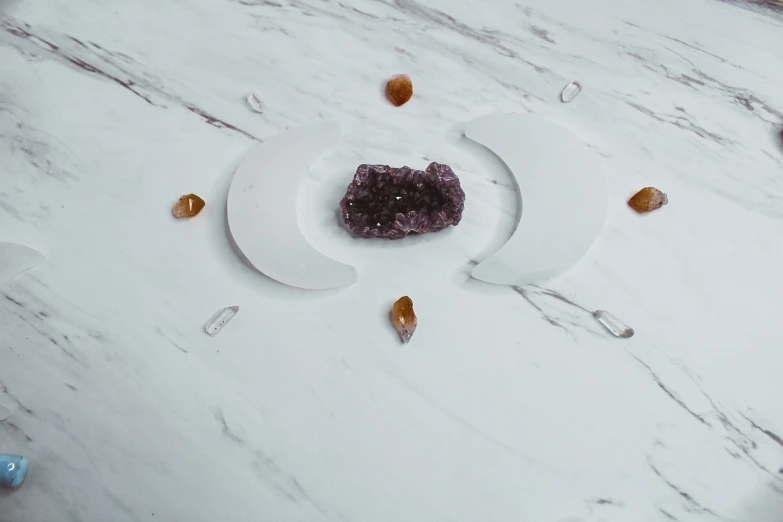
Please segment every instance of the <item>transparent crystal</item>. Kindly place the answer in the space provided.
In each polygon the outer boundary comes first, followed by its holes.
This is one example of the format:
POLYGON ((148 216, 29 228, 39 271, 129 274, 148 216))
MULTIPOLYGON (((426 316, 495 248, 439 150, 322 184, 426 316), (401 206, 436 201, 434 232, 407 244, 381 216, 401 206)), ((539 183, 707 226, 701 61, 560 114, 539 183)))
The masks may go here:
POLYGON ((633 209, 640 213, 645 213, 660 208, 668 203, 668 195, 653 187, 646 187, 637 192, 628 202, 633 209))
POLYGON ((582 91, 582 87, 580 83, 575 80, 564 87, 560 95, 562 103, 568 103, 574 100, 582 91))
POLYGON ((180 197, 179 199, 172 208, 172 215, 176 218, 187 218, 196 216, 205 206, 205 201, 196 194, 188 194, 180 197))
POLYGON ((220 310, 205 324, 205 331, 211 336, 215 336, 236 314, 239 310, 239 306, 230 306, 232 307, 227 307, 220 310))
POLYGON ((629 338, 633 336, 635 332, 631 327, 625 324, 606 310, 595 310, 594 316, 598 322, 604 326, 607 330, 615 336, 621 338, 629 338))
POLYGON ((245 99, 250 108, 254 111, 258 113, 264 113, 265 109, 265 105, 258 95, 254 93, 249 93, 245 99))
POLYGON ((417 318, 415 314, 411 298, 407 296, 403 296, 394 303, 391 312, 391 320, 394 327, 400 336, 401 340, 405 343, 409 342, 417 327, 417 318))
POLYGON ((412 97, 413 91, 412 83, 409 77, 404 74, 400 74, 393 77, 388 81, 386 89, 386 94, 389 100, 396 106, 400 106, 406 103, 412 97))

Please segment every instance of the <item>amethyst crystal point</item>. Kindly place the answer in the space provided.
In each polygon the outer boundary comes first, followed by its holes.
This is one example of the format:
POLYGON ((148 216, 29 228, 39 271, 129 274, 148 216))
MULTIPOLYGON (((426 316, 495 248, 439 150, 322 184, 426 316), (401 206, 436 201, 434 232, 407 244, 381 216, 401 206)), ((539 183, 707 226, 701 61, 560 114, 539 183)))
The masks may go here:
POLYGON ((379 237, 398 239, 412 233, 435 232, 459 223, 464 207, 465 195, 458 178, 449 166, 432 162, 425 171, 413 170, 408 167, 394 168, 384 165, 360 165, 340 204, 344 222, 355 236, 367 238, 379 237))

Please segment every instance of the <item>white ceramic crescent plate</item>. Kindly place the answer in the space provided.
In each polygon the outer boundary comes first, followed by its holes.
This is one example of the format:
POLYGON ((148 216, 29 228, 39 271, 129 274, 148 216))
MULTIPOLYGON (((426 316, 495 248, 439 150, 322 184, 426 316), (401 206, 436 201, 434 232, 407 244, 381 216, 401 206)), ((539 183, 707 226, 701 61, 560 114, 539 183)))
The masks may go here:
POLYGON ((13 243, 0 242, 0 286, 21 273, 43 262, 45 258, 40 252, 19 244, 13 243))
POLYGON ((328 258, 313 248, 302 235, 298 226, 296 206, 299 187, 311 164, 327 149, 339 142, 341 131, 336 122, 319 122, 296 128, 266 140, 255 148, 237 169, 228 193, 227 210, 229 229, 237 245, 245 256, 259 271, 280 282, 303 289, 325 289, 349 285, 357 280, 357 273, 353 267, 328 258))
POLYGON ((604 222, 607 208, 607 192, 598 157, 575 135, 555 123, 534 116, 497 114, 478 118, 467 125, 465 135, 491 150, 505 163, 515 178, 522 201, 521 219, 516 231, 504 246, 472 270, 472 277, 486 282, 505 285, 520 285, 539 282, 568 269, 585 254, 599 234, 604 222))

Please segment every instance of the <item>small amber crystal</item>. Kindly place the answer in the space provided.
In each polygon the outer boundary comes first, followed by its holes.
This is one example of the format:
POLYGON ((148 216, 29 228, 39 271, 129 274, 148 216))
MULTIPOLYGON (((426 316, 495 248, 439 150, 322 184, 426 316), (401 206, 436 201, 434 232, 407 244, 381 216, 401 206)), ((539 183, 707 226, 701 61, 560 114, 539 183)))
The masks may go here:
POLYGON ((631 198, 628 203, 635 210, 640 213, 645 213, 659 208, 668 203, 668 199, 666 194, 655 188, 651 187, 647 187, 642 189, 631 198))
POLYGON ((399 334, 404 343, 409 342, 417 326, 417 319, 414 311, 412 299, 407 296, 403 296, 394 303, 391 312, 391 320, 393 325, 399 334))
POLYGON ((402 74, 392 77, 388 82, 386 88, 386 94, 390 101, 396 106, 400 106, 407 102, 412 97, 413 91, 412 83, 410 79, 407 75, 402 74))
POLYGON ((205 206, 205 200, 194 194, 188 194, 179 198, 179 199, 172 209, 172 213, 175 218, 195 217, 205 206))

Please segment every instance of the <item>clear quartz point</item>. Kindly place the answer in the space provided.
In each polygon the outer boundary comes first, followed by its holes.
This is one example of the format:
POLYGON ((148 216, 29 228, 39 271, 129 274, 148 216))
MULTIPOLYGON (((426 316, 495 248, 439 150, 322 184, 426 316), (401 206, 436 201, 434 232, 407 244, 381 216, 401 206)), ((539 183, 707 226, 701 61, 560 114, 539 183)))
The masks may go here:
POLYGON ((561 101, 564 103, 568 103, 574 100, 582 91, 582 87, 580 83, 575 80, 564 87, 560 95, 561 101))
POLYGON ((211 336, 215 336, 236 314, 239 310, 239 306, 230 306, 232 307, 227 307, 220 310, 205 324, 205 331, 211 336))
POLYGON ((615 336, 621 338, 629 338, 633 336, 635 332, 631 327, 625 324, 606 310, 596 310, 593 314, 597 321, 601 324, 611 333, 615 336))
POLYGON ((265 109, 265 106, 263 102, 257 94, 250 92, 245 98, 246 102, 252 110, 258 113, 264 113, 265 109))

